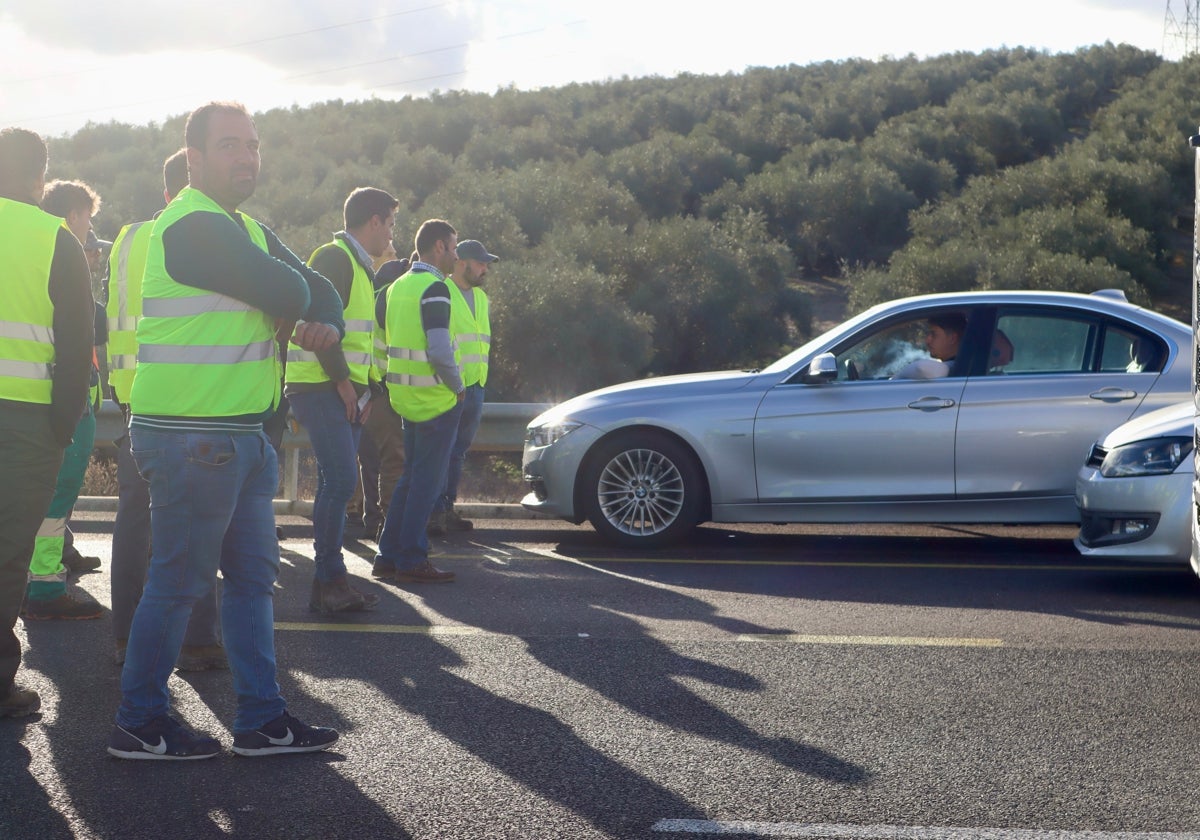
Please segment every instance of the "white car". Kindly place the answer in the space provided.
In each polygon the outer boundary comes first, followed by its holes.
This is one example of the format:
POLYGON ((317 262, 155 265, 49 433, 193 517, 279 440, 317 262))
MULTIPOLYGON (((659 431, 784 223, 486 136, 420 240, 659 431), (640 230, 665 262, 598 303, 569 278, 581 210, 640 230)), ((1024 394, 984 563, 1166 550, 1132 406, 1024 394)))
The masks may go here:
POLYGON ((1096 443, 1076 479, 1076 501, 1080 511, 1081 528, 1074 544, 1084 556, 1189 562, 1191 554, 1190 518, 1193 474, 1194 404, 1190 400, 1143 415, 1120 426, 1096 443))

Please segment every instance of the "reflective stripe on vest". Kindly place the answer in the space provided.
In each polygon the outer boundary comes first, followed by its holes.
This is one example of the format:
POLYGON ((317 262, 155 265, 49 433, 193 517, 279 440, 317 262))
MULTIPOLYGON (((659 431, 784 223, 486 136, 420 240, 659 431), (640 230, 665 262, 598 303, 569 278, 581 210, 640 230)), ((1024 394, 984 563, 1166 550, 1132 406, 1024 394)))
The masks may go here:
POLYGON ((64 222, 31 204, 0 198, 0 253, 4 261, 3 308, 4 321, 0 322, 0 399, 42 404, 51 403, 52 374, 55 357, 53 326, 54 307, 48 292, 49 277, 59 231, 64 222))
MULTIPOLYGON (((386 333, 388 349, 387 379, 389 400, 396 412, 406 419, 416 422, 426 421, 445 413, 457 404, 457 395, 440 381, 428 356, 428 344, 421 317, 422 296, 428 287, 437 280, 436 275, 423 271, 407 273, 395 281, 387 291, 386 333)), ((455 362, 460 357, 456 344, 454 348, 455 362)), ((452 320, 454 302, 451 294, 452 320)))
MULTIPOLYGON (((328 248, 340 248, 349 259, 352 267, 352 278, 347 302, 344 309, 345 333, 341 347, 349 372, 351 382, 363 385, 378 378, 372 369, 372 352, 374 321, 373 316, 375 302, 371 278, 358 260, 350 243, 338 238, 315 250, 307 262, 311 266, 319 253, 328 248)), ((290 341, 287 346, 285 377, 287 383, 313 383, 328 382, 329 378, 315 353, 303 349, 290 341)))
POLYGON ((128 403, 133 379, 137 353, 136 327, 142 312, 142 280, 153 222, 139 222, 123 227, 113 244, 109 260, 110 289, 106 310, 108 325, 107 351, 109 383, 118 402, 128 403))
MULTIPOLYGON (((227 417, 261 414, 278 406, 281 370, 276 349, 273 317, 240 300, 176 282, 167 272, 162 242, 164 230, 193 212, 218 213, 239 224, 204 193, 186 187, 155 222, 149 244, 142 290, 142 315, 137 327, 137 363, 130 400, 133 413, 169 417, 227 417)), ((249 217, 239 213, 253 245, 267 253, 267 237, 259 224, 249 217)))

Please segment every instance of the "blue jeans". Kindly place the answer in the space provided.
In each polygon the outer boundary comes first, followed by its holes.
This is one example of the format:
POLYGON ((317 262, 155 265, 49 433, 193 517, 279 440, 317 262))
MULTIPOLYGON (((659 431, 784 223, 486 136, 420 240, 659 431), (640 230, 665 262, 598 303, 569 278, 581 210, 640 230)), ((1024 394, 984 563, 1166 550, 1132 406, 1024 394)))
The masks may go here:
POLYGON ((354 494, 358 481, 357 452, 363 426, 346 420, 346 408, 335 390, 319 390, 289 393, 291 410, 308 434, 317 464, 318 479, 312 515, 314 532, 315 574, 317 581, 326 582, 347 575, 342 549, 347 505, 354 494))
MULTIPOLYGON (((110 587, 114 641, 124 643, 128 638, 135 609, 141 597, 149 563, 151 531, 150 494, 149 484, 139 473, 130 450, 130 440, 127 434, 115 441, 118 488, 118 505, 113 528, 110 587)), ((220 642, 217 586, 195 604, 183 642, 188 646, 214 645, 220 642)))
POLYGON ((478 384, 466 387, 455 443, 451 451, 446 480, 442 493, 435 507, 435 511, 445 511, 451 509, 457 500, 457 492, 465 462, 466 454, 470 447, 481 423, 484 401, 484 387, 478 384))
POLYGON ((133 619, 121 679, 122 700, 115 719, 125 728, 136 728, 171 710, 167 683, 179 654, 192 607, 213 588, 218 568, 223 576, 222 629, 237 699, 234 732, 253 731, 283 713, 286 706, 276 681, 273 617, 273 587, 279 570, 279 550, 274 528, 273 499, 279 480, 276 453, 263 433, 242 434, 165 432, 133 428, 130 436, 133 457, 150 486, 152 550, 148 577, 133 619))
POLYGON ((380 538, 376 562, 384 566, 390 565, 398 569, 411 569, 427 561, 429 548, 426 527, 445 480, 447 468, 456 436, 463 404, 459 403, 444 413, 423 423, 404 420, 404 443, 405 459, 404 470, 394 490, 380 538))

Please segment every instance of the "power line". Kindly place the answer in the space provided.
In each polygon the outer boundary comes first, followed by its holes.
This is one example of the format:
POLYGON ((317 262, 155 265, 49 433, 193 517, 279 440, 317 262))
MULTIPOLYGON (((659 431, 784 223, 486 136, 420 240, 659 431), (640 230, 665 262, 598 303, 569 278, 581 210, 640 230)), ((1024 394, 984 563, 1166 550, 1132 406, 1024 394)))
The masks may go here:
POLYGON ((1162 52, 1165 57, 1176 54, 1181 58, 1200 52, 1200 0, 1183 0, 1184 10, 1184 17, 1181 22, 1172 11, 1171 0, 1167 0, 1164 23, 1163 47, 1162 52))

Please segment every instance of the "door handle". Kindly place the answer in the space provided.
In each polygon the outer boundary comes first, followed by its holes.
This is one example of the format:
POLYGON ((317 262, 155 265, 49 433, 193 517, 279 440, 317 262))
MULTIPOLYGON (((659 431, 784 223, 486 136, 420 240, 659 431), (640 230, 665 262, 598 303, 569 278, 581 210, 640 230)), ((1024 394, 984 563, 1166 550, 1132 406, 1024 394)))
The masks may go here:
POLYGON ((924 397, 907 404, 907 408, 923 411, 934 411, 954 407, 955 401, 950 399, 933 397, 924 397))
POLYGON ((1136 398, 1138 394, 1134 391, 1111 386, 1100 389, 1089 394, 1091 399, 1107 402, 1117 402, 1136 398))

